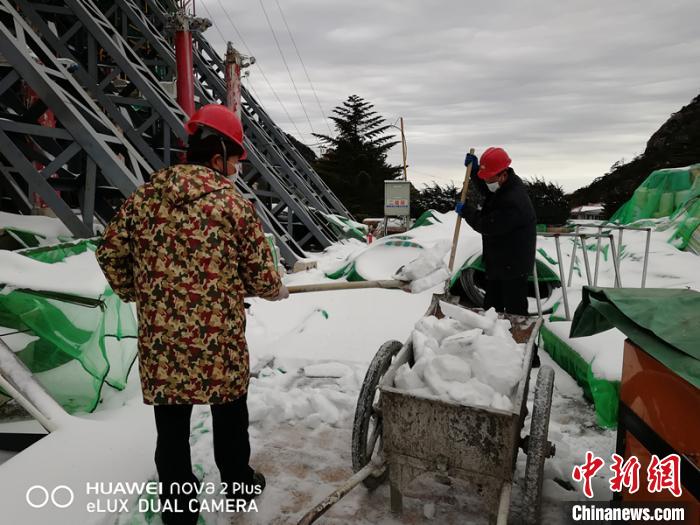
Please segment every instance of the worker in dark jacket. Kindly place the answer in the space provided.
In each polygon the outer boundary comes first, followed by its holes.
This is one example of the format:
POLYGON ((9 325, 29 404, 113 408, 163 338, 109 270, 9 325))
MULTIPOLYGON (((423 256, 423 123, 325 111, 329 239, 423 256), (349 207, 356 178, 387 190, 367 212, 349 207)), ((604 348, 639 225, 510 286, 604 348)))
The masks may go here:
POLYGON ((525 185, 510 166, 512 161, 503 149, 490 147, 482 155, 480 161, 474 155, 468 154, 464 165, 472 165, 471 186, 485 198, 480 209, 468 203, 457 205, 456 210, 474 230, 482 234, 483 258, 486 274, 485 310, 494 307, 497 311, 518 315, 528 315, 527 293, 529 276, 534 266, 536 242, 536 216, 525 185))

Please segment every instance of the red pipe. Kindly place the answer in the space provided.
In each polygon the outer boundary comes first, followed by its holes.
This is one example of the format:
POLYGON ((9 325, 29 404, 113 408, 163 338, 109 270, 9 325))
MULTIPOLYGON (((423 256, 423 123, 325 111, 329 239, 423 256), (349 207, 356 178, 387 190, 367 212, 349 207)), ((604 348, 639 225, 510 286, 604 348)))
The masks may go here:
POLYGON ((187 26, 182 29, 175 32, 175 42, 177 73, 176 85, 177 89, 177 101, 185 113, 191 117, 195 111, 194 94, 194 81, 192 45, 193 45, 192 35, 187 26))

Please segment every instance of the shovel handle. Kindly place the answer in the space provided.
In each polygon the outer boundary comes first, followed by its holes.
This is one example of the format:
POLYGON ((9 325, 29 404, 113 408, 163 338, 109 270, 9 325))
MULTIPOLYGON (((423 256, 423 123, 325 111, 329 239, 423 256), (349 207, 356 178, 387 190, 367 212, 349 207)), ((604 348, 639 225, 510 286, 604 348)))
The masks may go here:
POLYGON ((376 280, 372 281, 344 282, 322 283, 287 286, 289 294, 300 293, 325 291, 372 288, 397 289, 406 285, 406 282, 398 280, 376 280))
MULTIPOLYGON (((456 253, 456 249, 458 242, 461 223, 461 218, 458 214, 455 226, 451 249, 450 258, 448 267, 451 274, 452 272, 456 253)), ((467 198, 472 165, 471 161, 466 168, 465 178, 463 184, 460 203, 465 203, 467 198)), ((473 155, 475 151, 475 148, 470 148, 470 154, 473 155)))

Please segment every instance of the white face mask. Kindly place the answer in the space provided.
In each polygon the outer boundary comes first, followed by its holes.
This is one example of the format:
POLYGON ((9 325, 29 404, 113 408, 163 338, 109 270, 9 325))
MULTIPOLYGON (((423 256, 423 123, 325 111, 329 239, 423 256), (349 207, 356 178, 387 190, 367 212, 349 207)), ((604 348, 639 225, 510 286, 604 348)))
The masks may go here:
POLYGON ((500 183, 498 182, 495 182, 491 183, 486 183, 486 184, 488 188, 491 192, 495 192, 499 189, 500 185, 500 183))

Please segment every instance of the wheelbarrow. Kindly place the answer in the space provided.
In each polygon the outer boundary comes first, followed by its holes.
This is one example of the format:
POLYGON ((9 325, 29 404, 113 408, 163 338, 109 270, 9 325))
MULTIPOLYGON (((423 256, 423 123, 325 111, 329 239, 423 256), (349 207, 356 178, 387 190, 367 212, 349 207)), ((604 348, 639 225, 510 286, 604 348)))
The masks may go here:
MULTIPOLYGON (((521 377, 513 401, 513 410, 507 411, 487 407, 464 405, 450 401, 418 397, 394 387, 394 377, 399 366, 414 363, 411 338, 404 345, 398 341, 388 341, 379 348, 369 367, 359 394, 354 420, 352 442, 352 458, 354 475, 306 514, 298 523, 304 525, 311 524, 358 484, 363 483, 368 490, 374 490, 388 479, 390 484, 390 502, 392 513, 401 514, 403 507, 403 493, 410 483, 420 475, 430 473, 462 480, 479 486, 489 508, 492 523, 507 524, 511 493, 519 447, 527 454, 522 509, 523 524, 539 524, 544 463, 546 458, 554 455, 554 446, 547 440, 554 379, 552 367, 542 366, 537 377, 529 435, 521 439, 521 433, 527 413, 526 404, 535 343, 542 322, 541 318, 506 316, 511 322, 511 332, 517 343, 526 343, 521 377)), ((435 295, 426 314, 443 317, 439 300, 445 296, 435 295)))

